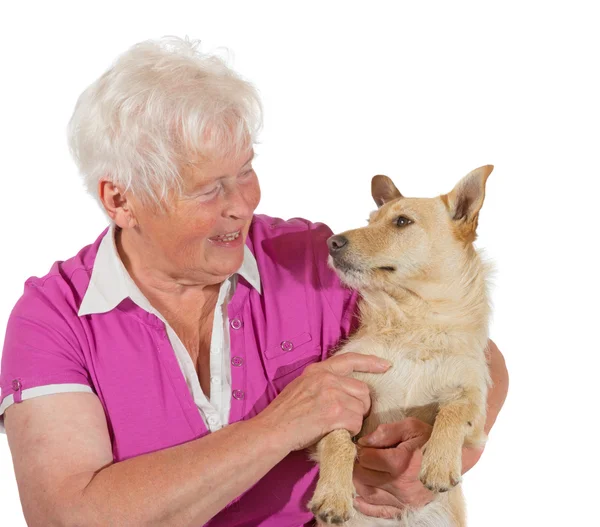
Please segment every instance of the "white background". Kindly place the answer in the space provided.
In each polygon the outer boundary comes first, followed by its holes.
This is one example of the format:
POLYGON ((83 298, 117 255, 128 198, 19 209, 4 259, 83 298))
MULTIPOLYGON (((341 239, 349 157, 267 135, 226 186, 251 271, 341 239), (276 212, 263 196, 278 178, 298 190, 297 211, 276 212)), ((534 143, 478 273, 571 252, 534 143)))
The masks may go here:
MULTIPOLYGON (((335 232, 363 225, 374 205, 369 194, 371 176, 381 173, 391 176, 405 196, 433 196, 450 191, 459 178, 480 165, 494 163, 480 220, 478 243, 496 263, 492 336, 506 357, 511 379, 509 394, 481 461, 464 479, 471 527, 596 525, 598 464, 596 427, 599 343, 597 339, 599 282, 597 218, 600 109, 598 75, 600 35, 591 2, 361 2, 170 2, 154 6, 154 2, 12 2, 2 7, 1 31, 0 134, 2 187, 0 213, 0 340, 10 311, 29 276, 46 274, 54 261, 68 258, 93 241, 105 226, 104 216, 83 189, 67 149, 65 128, 79 93, 133 43, 170 34, 202 39, 204 51, 224 45, 233 52, 232 66, 259 88, 265 106, 265 127, 255 164, 264 194, 257 212, 287 218, 299 216, 329 224, 335 232)), ((0 436, 0 525, 24 526, 6 437, 0 436)))

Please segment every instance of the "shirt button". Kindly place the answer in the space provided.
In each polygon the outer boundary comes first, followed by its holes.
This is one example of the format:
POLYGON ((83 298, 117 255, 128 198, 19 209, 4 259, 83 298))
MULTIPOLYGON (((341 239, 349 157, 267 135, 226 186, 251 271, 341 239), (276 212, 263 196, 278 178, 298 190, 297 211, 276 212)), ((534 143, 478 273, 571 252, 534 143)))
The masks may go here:
POLYGON ((19 391, 21 388, 21 382, 18 380, 16 379, 12 381, 12 387, 14 391, 19 391))
POLYGON ((236 330, 240 329, 242 326, 242 321, 238 318, 234 318, 231 322, 230 324, 233 329, 236 330))
POLYGON ((285 351, 291 351, 293 348, 293 343, 290 341, 282 341, 281 344, 281 348, 285 351))
POLYGON ((220 378, 215 376, 216 377, 211 377, 211 382, 214 384, 220 384, 221 381, 220 378))
POLYGON ((214 416, 209 416, 208 419, 209 424, 211 425, 215 425, 218 423, 219 419, 218 417, 214 416))
POLYGON ((238 356, 234 356, 231 361, 232 365, 238 367, 242 366, 244 362, 243 358, 242 358, 238 356))
POLYGON ((234 398, 238 400, 244 399, 245 395, 245 394, 243 391, 239 390, 234 390, 232 393, 234 398))

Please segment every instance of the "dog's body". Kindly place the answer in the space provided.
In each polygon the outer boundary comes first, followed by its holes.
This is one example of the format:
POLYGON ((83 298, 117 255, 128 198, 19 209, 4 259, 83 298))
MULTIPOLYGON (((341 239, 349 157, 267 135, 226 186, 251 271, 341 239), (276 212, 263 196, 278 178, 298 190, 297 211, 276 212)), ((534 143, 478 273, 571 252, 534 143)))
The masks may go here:
POLYGON ((331 264, 345 283, 361 292, 359 329, 337 353, 352 352, 377 355, 392 362, 393 366, 384 374, 353 373, 354 377, 367 383, 371 390, 372 407, 359 436, 373 432, 379 425, 414 417, 433 425, 433 432, 424 449, 420 477, 423 484, 437 493, 434 501, 420 510, 406 510, 399 519, 389 520, 366 517, 354 510, 352 504, 354 493, 352 475, 357 449, 347 431, 338 429, 324 437, 317 446, 316 458, 321 467, 319 483, 309 506, 320 522, 346 525, 350 527, 462 527, 466 525, 463 498, 459 483, 461 478, 461 452, 464 444, 480 445, 485 442, 486 399, 490 380, 485 352, 488 340, 489 305, 486 280, 489 270, 473 247, 479 211, 483 202, 485 183, 493 167, 480 168, 466 176, 450 194, 431 199, 404 199, 387 177, 377 175, 373 180, 373 196, 380 208, 372 214, 368 226, 329 238, 331 264))

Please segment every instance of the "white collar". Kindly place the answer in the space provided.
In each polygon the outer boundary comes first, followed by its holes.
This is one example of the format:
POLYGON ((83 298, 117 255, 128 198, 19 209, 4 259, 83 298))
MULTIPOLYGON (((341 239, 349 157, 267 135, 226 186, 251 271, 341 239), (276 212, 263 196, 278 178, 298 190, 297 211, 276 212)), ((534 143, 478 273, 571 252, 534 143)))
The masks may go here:
MULTIPOLYGON (((90 281, 79 310, 78 315, 80 316, 111 311, 123 300, 128 297, 139 306, 149 312, 155 311, 129 275, 118 254, 115 242, 115 225, 113 223, 100 243, 94 264, 90 281)), ((261 290, 260 276, 255 258, 249 248, 245 244, 243 262, 238 271, 227 278, 231 279, 237 273, 248 281, 260 294, 261 290)))

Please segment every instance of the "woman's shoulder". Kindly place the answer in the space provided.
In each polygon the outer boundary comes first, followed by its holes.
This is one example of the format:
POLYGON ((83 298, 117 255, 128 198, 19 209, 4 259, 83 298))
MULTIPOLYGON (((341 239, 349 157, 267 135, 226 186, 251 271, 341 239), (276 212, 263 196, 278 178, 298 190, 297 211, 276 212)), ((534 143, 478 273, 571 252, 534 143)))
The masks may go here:
POLYGON ((261 214, 255 215, 249 234, 248 244, 254 254, 260 269, 261 277, 268 273, 277 276, 282 274, 291 275, 294 279, 326 292, 334 291, 339 292, 346 296, 350 294, 337 275, 328 264, 329 250, 327 244, 327 239, 334 234, 330 227, 324 223, 311 221, 304 218, 297 217, 286 220, 261 214))
POLYGON ((73 257, 67 260, 55 262, 48 273, 42 277, 32 276, 25 283, 23 293, 14 306, 7 321, 0 365, 0 433, 4 432, 2 412, 9 406, 22 400, 48 394, 79 391, 93 392, 82 345, 86 338, 78 314, 79 300, 86 290, 90 280, 90 262, 94 257, 94 243, 83 248, 73 257))
POLYGON ((55 261, 48 272, 42 276, 31 276, 25 281, 22 295, 17 301, 10 316, 18 316, 26 313, 29 316, 38 316, 44 313, 50 314, 60 309, 65 315, 65 309, 72 309, 76 313, 79 305, 88 287, 95 259, 100 242, 106 233, 106 228, 95 241, 79 250, 77 254, 66 260, 55 261))
POLYGON ((325 232, 332 233, 331 229, 325 224, 321 222, 314 222, 304 218, 298 217, 294 217, 286 220, 278 217, 261 214, 254 214, 252 221, 251 232, 264 236, 271 232, 286 231, 308 231, 317 232, 321 231, 325 232))
POLYGON ((266 291, 279 295, 284 291, 289 298, 296 289, 301 288, 318 303, 322 304, 329 325, 341 328, 344 338, 356 328, 358 293, 343 284, 336 273, 328 264, 329 249, 326 241, 333 233, 329 226, 321 222, 315 222, 302 218, 283 219, 264 215, 255 215, 249 235, 249 243, 257 261, 260 275, 266 291))
POLYGON ((287 220, 262 214, 255 214, 249 231, 248 244, 258 261, 263 260, 264 265, 267 259, 273 266, 284 267, 300 271, 304 266, 317 267, 320 275, 330 276, 332 272, 327 265, 328 249, 326 241, 333 233, 329 226, 323 223, 310 221, 304 218, 296 217, 287 220))
POLYGON ((327 258, 328 252, 326 241, 333 233, 330 227, 324 223, 311 221, 300 217, 296 217, 285 220, 280 218, 261 214, 255 214, 249 232, 250 241, 255 247, 268 239, 280 240, 279 245, 287 251, 291 249, 298 251, 306 251, 308 247, 316 249, 320 257, 327 258))

